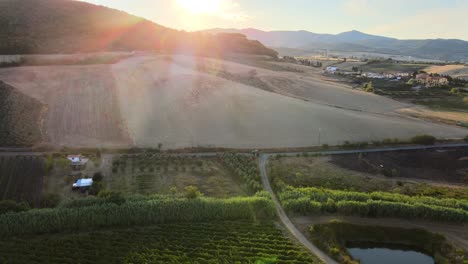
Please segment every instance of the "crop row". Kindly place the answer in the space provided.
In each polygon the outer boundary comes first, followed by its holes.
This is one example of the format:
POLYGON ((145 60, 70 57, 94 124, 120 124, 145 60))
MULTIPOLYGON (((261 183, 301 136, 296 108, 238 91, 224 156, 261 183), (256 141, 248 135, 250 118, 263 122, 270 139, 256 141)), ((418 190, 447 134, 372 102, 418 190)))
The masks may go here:
POLYGON ((11 157, 0 157, 0 200, 14 200, 20 202, 27 202, 33 204, 38 205, 40 199, 42 184, 42 178, 45 173, 45 167, 43 159, 39 157, 23 156, 15 156, 11 157))
POLYGON ((358 201, 362 202, 372 200, 394 202, 402 202, 411 204, 416 203, 422 203, 422 204, 439 206, 457 209, 462 209, 468 212, 468 201, 463 199, 442 198, 444 199, 422 196, 409 196, 396 193, 380 192, 374 192, 370 193, 347 191, 334 190, 310 187, 306 188, 298 188, 288 187, 286 191, 282 192, 279 197, 283 200, 299 199, 297 198, 307 197, 314 201, 321 202, 325 202, 329 199, 333 199, 335 201, 358 201))
POLYGON ((221 156, 221 159, 226 166, 245 183, 250 192, 254 193, 263 190, 262 186, 260 174, 256 163, 254 158, 247 156, 238 154, 226 153, 221 156))
POLYGON ((5 263, 260 263, 274 260, 278 263, 318 263, 315 258, 300 247, 294 244, 276 228, 273 222, 265 221, 258 223, 237 221, 229 222, 191 223, 183 224, 164 224, 156 226, 102 231, 90 233, 60 235, 56 236, 43 236, 0 240, 0 262, 5 263))
POLYGON ((46 233, 59 233, 68 231, 93 230, 105 227, 117 227, 150 225, 174 222, 196 222, 220 220, 254 220, 258 217, 269 218, 274 215, 274 206, 269 198, 256 196, 257 197, 248 197, 225 199, 214 199, 206 198, 190 199, 170 197, 150 200, 128 201, 121 204, 109 203, 103 203, 70 208, 62 207, 51 209, 32 210, 25 212, 0 215, 0 236, 10 236, 46 233))
POLYGON ((354 215, 364 217, 390 217, 413 218, 440 221, 445 221, 465 223, 468 222, 468 212, 466 209, 466 201, 462 200, 458 201, 453 199, 435 199, 428 197, 411 197, 398 194, 384 193, 379 192, 375 193, 361 193, 331 190, 312 188, 296 188, 288 187, 287 191, 280 193, 279 197, 285 209, 292 212, 303 214, 336 213, 347 215, 354 215))

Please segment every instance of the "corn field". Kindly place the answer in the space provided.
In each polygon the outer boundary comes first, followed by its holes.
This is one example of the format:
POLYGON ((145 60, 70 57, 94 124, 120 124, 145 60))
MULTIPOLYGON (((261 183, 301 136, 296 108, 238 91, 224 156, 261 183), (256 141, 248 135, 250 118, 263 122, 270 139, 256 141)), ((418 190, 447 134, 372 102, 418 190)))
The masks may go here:
POLYGON ((179 222, 196 222, 230 220, 246 220, 253 221, 259 218, 272 218, 275 213, 274 205, 269 198, 257 196, 225 199, 217 199, 207 198, 189 199, 166 197, 145 200, 145 199, 128 200, 120 205, 112 203, 92 203, 88 206, 61 207, 53 209, 36 209, 25 212, 0 215, 0 237, 32 234, 53 233, 85 231, 111 227, 121 227, 140 226, 179 222))

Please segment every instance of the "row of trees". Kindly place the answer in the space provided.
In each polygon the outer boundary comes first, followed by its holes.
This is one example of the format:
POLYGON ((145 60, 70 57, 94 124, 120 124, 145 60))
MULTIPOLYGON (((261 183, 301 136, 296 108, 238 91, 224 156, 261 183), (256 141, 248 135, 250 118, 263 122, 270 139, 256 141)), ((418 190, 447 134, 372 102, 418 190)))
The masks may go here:
POLYGON ((389 217, 416 218, 429 220, 457 222, 464 223, 468 222, 468 201, 464 200, 450 199, 437 199, 429 197, 414 197, 398 194, 378 192, 370 193, 365 193, 331 190, 312 188, 295 188, 288 187, 287 191, 280 193, 279 197, 285 209, 292 212, 303 214, 336 213, 347 215, 354 215, 364 217, 389 217))
POLYGON ((425 196, 410 196, 396 193, 382 192, 375 192, 369 193, 349 191, 322 189, 312 187, 306 188, 298 188, 288 187, 286 191, 282 192, 279 196, 281 200, 294 200, 305 197, 309 198, 313 201, 322 202, 327 202, 329 198, 337 201, 358 201, 362 202, 370 200, 378 201, 401 202, 410 204, 419 203, 463 210, 468 211, 468 201, 463 199, 457 199, 449 198, 441 199, 425 196))
POLYGON ((256 163, 254 158, 244 155, 238 154, 226 153, 221 156, 223 163, 236 175, 244 182, 247 188, 252 194, 257 192, 263 190, 259 170, 256 163))
POLYGON ((167 197, 161 197, 153 199, 129 200, 119 205, 113 202, 102 202, 102 200, 94 200, 101 202, 80 206, 76 205, 72 208, 62 207, 51 209, 34 209, 29 211, 17 213, 8 213, 0 216, 0 236, 4 237, 30 234, 51 233, 92 230, 107 227, 141 226, 177 222, 195 222, 229 220, 254 220, 258 217, 271 218, 275 213, 275 207, 270 198, 259 196, 224 199, 214 199, 206 198, 190 199, 167 197))

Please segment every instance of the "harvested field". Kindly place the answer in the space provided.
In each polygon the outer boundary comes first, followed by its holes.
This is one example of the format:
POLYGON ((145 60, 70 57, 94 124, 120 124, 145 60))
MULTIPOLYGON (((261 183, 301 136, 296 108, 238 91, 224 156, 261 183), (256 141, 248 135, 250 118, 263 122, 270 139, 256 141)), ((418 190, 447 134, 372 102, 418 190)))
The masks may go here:
POLYGON ((117 83, 122 114, 127 122, 130 136, 137 146, 156 146, 161 142, 165 148, 176 148, 189 146, 260 147, 293 147, 341 143, 346 140, 358 141, 398 137, 407 138, 416 134, 437 132, 438 137, 458 137, 465 134, 464 129, 445 126, 403 117, 393 114, 393 110, 406 105, 389 99, 356 91, 330 83, 306 77, 302 80, 294 73, 274 72, 255 68, 230 62, 223 62, 210 59, 196 60, 192 57, 182 56, 169 57, 137 57, 112 66, 117 83), (269 92, 216 76, 220 70, 236 74, 246 74, 254 68, 257 72, 257 77, 266 83, 272 83, 271 87, 280 94, 269 92), (295 95, 301 94, 314 99, 309 102, 281 95, 287 93, 295 95), (204 65, 209 73, 198 72, 199 65, 204 65), (361 109, 356 111, 348 110, 355 108, 361 109), (379 114, 392 112, 387 115, 379 114))
POLYGON ((98 66, 76 66, 64 67, 60 66, 34 67, 23 67, 4 69, 0 71, 0 79, 12 85, 25 94, 34 98, 46 105, 47 111, 44 122, 44 135, 46 143, 57 145, 76 146, 74 147, 121 146, 130 145, 125 129, 121 119, 119 109, 114 91, 114 79, 108 68, 103 65, 98 66))
MULTIPOLYGON (((457 122, 468 122, 468 114, 465 112, 442 111, 434 111, 430 110, 420 107, 415 107, 411 108, 402 109, 398 110, 400 113, 415 117, 433 120, 437 122, 446 122, 451 124, 455 124, 457 122)), ((468 130, 467 133, 468 135, 468 130)))
POLYGON ((449 75, 455 78, 457 78, 468 79, 468 66, 462 65, 444 65, 442 66, 431 66, 425 69, 424 70, 429 73, 436 73, 444 75, 449 75))
POLYGON ((14 200, 19 202, 23 201, 38 205, 40 201, 42 189, 42 181, 43 177, 46 173, 44 160, 40 157, 24 156, 6 156, 4 157, 0 157, 0 200, 14 200))
POLYGON ((35 99, 27 96, 16 89, 0 81, 0 146, 29 146, 40 142, 42 138, 41 131, 41 121, 44 105, 35 99))
POLYGON ((372 153, 359 155, 338 155, 332 157, 332 162, 341 167, 357 171, 375 174, 389 172, 389 176, 414 179, 421 179, 452 183, 468 184, 468 148, 460 148, 451 150, 431 150, 372 153), (392 170, 399 175, 391 175, 392 170))
POLYGON ((227 73, 234 76, 234 78, 226 78, 235 82, 238 82, 283 95, 318 104, 353 110, 377 113, 388 113, 408 105, 383 97, 356 90, 352 90, 350 86, 328 81, 322 76, 317 68, 309 67, 287 63, 277 63, 269 62, 272 64, 278 64, 299 68, 305 72, 301 73, 282 71, 284 72, 272 71, 253 67, 236 63, 208 58, 202 58, 195 60, 190 57, 182 56, 174 56, 173 60, 175 64, 180 65, 189 70, 197 70, 204 69, 203 72, 223 78, 227 73))
POLYGON ((346 141, 366 141, 397 137, 406 138, 419 134, 431 134, 443 138, 464 137, 467 131, 463 129, 405 117, 396 111, 411 106, 387 98, 354 90, 345 85, 329 82, 314 71, 301 73, 269 70, 222 60, 184 56, 162 56, 142 54, 111 65, 21 67, 0 69, 0 79, 12 85, 25 94, 38 100, 47 106, 43 126, 44 142, 58 146, 83 147, 155 147, 162 143, 163 148, 202 147, 268 148, 277 147, 300 147, 325 144, 340 144, 346 141))
POLYGON ((10 65, 17 66, 21 65, 22 66, 57 65, 82 65, 105 64, 112 64, 129 57, 134 54, 130 52, 100 52, 98 53, 68 54, 40 55, 0 55, 0 67, 4 66, 5 67, 10 65))

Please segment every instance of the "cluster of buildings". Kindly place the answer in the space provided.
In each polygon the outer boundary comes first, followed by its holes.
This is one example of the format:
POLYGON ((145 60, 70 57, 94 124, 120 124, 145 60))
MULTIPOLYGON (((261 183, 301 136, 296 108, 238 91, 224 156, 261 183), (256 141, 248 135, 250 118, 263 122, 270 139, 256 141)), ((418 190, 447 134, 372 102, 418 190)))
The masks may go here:
POLYGON ((334 66, 330 66, 325 68, 324 72, 330 74, 334 74, 338 73, 344 75, 359 77, 363 77, 371 79, 382 79, 400 81, 410 81, 414 84, 418 84, 424 87, 432 87, 445 86, 450 84, 448 78, 441 76, 424 73, 420 73, 415 76, 413 74, 406 72, 391 72, 379 73, 356 71, 340 71, 338 67, 334 66))
POLYGON ((421 74, 417 74, 415 80, 416 82, 427 87, 431 87, 444 86, 449 85, 449 81, 446 77, 438 76, 434 76, 429 74, 423 73, 419 73, 421 74))

